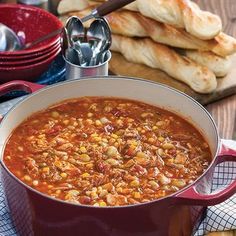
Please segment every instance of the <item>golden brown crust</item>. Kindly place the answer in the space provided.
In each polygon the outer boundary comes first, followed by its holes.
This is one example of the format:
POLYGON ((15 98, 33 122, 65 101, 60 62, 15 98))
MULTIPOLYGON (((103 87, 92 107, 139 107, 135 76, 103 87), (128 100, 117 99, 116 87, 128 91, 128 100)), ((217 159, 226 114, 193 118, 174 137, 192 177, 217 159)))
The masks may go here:
POLYGON ((185 55, 197 63, 201 65, 203 65, 210 69, 217 77, 223 77, 227 75, 231 68, 231 61, 229 57, 221 57, 217 55, 212 52, 206 52, 194 50, 184 50, 185 55))
POLYGON ((71 11, 78 11, 84 9, 89 6, 89 4, 87 0, 61 0, 58 5, 57 10, 58 14, 64 14, 71 11))
MULTIPOLYGON (((193 49, 205 51, 211 51, 218 55, 223 56, 231 55, 236 52, 236 39, 233 38, 221 32, 215 39, 207 40, 202 40, 193 36, 187 32, 183 29, 178 28, 165 24, 159 22, 149 18, 143 16, 137 12, 133 12, 126 10, 122 10, 120 11, 114 12, 106 16, 111 28, 113 33, 131 37, 151 37, 154 41, 175 47, 189 49, 193 49)), ((69 15, 76 15, 82 17, 88 14, 94 7, 89 7, 82 11, 69 13, 69 15)), ((85 23, 88 27, 89 22, 85 23)))
POLYGON ((222 22, 218 16, 206 11, 201 10, 196 4, 188 0, 136 0, 133 4, 131 8, 128 6, 129 10, 138 10, 143 15, 151 18, 160 22, 169 24, 174 26, 178 28, 184 28, 188 32, 193 35, 201 39, 211 39, 215 37, 222 29, 222 22))
MULTIPOLYGON (((178 28, 183 28, 189 33, 196 37, 204 40, 211 39, 218 35, 222 29, 222 24, 221 20, 218 16, 207 11, 201 10, 197 4, 189 0, 137 0, 132 3, 125 6, 126 9, 139 12, 143 15, 163 23, 166 23, 178 28)), ((93 1, 87 1, 90 3, 97 3, 101 4, 105 0, 97 0, 93 1)))
POLYGON ((207 68, 196 63, 190 59, 186 57, 181 56, 172 49, 168 47, 158 43, 156 43, 150 39, 147 38, 143 39, 134 39, 122 36, 114 35, 113 36, 112 50, 119 52, 128 60, 135 63, 139 63, 144 64, 150 67, 155 68, 162 70, 174 78, 187 84, 195 91, 201 93, 209 93, 215 90, 217 85, 216 78, 212 71, 207 68))

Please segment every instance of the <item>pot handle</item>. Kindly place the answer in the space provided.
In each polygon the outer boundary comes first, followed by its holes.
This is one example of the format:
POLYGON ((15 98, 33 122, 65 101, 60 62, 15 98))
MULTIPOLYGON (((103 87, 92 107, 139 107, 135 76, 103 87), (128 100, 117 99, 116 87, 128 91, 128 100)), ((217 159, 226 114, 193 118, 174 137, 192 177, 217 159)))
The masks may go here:
MULTIPOLYGON (((200 194, 197 190, 195 185, 192 186, 186 190, 176 195, 176 200, 181 203, 182 202, 185 204, 199 205, 206 206, 215 205, 220 203, 226 200, 236 193, 236 179, 231 182, 232 183, 225 188, 215 193, 211 194, 200 194)), ((234 141, 232 141, 233 145, 231 146, 225 143, 229 142, 231 141, 222 140, 221 143, 221 148, 219 153, 215 161, 214 166, 216 166, 221 163, 231 161, 236 162, 236 146, 234 141)))
POLYGON ((8 82, 1 85, 0 86, 0 96, 2 96, 7 93, 9 92, 16 91, 23 91, 28 93, 32 93, 46 86, 44 85, 42 85, 25 81, 21 80, 15 80, 8 82))

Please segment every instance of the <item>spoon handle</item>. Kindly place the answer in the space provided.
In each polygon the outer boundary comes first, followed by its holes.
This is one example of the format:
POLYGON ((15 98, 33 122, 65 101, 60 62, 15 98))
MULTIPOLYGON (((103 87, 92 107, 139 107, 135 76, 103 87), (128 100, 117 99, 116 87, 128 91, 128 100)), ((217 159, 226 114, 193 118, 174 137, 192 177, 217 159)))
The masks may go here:
POLYGON ((104 16, 118 9, 119 9, 128 4, 135 1, 136 0, 110 0, 106 2, 105 2, 92 11, 89 15, 82 18, 81 21, 84 22, 92 18, 94 18, 104 16))
POLYGON ((99 16, 104 16, 116 10, 121 8, 126 5, 136 0, 110 0, 101 5, 97 7, 97 12, 99 16))
POLYGON ((32 42, 30 42, 24 45, 21 49, 22 51, 22 49, 26 49, 30 48, 43 41, 53 37, 56 36, 61 33, 63 29, 61 28, 60 28, 56 30, 51 32, 51 33, 48 34, 43 36, 32 42))

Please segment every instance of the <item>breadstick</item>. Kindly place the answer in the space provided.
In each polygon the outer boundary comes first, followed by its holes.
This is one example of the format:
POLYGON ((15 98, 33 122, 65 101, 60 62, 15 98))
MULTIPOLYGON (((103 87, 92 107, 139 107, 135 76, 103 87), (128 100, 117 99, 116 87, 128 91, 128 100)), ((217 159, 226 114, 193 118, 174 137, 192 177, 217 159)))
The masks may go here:
POLYGON ((221 20, 218 16, 206 11, 202 11, 199 7, 196 7, 196 4, 188 0, 145 0, 147 1, 140 0, 136 0, 136 6, 139 11, 144 15, 158 21, 172 25, 176 27, 183 28, 188 32, 193 35, 203 40, 210 39, 214 38, 222 29, 222 24, 221 20))
POLYGON ((184 50, 185 55, 189 58, 201 65, 204 65, 212 71, 218 77, 224 77, 230 71, 231 65, 231 61, 229 57, 221 57, 211 52, 205 52, 193 50, 184 50))
POLYGON ((163 23, 166 23, 178 28, 184 28, 188 32, 196 37, 204 40, 213 38, 221 32, 222 28, 222 23, 220 17, 216 15, 206 11, 201 10, 197 5, 197 4, 189 0, 137 0, 131 4, 127 5, 125 8, 129 10, 138 11, 143 15, 163 23))
MULTIPOLYGON (((151 37, 154 41, 178 48, 195 49, 205 51, 212 51, 216 54, 224 57, 225 56, 232 54, 236 52, 236 39, 233 38, 221 32, 215 39, 207 40, 202 40, 195 37, 185 31, 186 30, 175 28, 172 26, 158 22, 149 18, 143 16, 137 12, 133 12, 125 10, 121 10, 123 11, 114 12, 106 16, 111 28, 113 33, 131 37, 151 37)), ((72 15, 76 15, 80 17, 86 16, 94 7, 88 7, 82 11, 69 13, 72 15)), ((86 25, 88 27, 88 21, 86 25)))
POLYGON ((194 91, 201 93, 210 93, 216 89, 217 83, 215 75, 206 67, 199 65, 193 61, 176 53, 173 49, 168 48, 168 47, 158 43, 156 43, 150 39, 146 38, 142 39, 134 39, 122 36, 113 35, 112 50, 119 52, 128 60, 135 63, 139 63, 144 64, 150 67, 155 68, 162 70, 174 78, 185 83, 191 87, 194 91))
POLYGON ((232 63, 230 57, 221 57, 211 52, 205 52, 193 50, 185 50, 185 55, 189 58, 201 65, 203 65, 210 69, 217 77, 223 77, 227 75, 230 70, 232 63))
POLYGON ((71 11, 78 11, 84 9, 89 6, 89 4, 87 0, 61 0, 58 5, 57 10, 58 14, 64 14, 71 11))

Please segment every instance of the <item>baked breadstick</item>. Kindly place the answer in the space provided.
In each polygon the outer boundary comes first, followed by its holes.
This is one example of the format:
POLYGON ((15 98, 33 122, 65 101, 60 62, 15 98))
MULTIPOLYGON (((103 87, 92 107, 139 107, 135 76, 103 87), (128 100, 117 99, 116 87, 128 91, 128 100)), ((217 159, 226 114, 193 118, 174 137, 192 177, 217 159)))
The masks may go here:
POLYGON ((71 11, 77 11, 82 10, 89 6, 89 4, 87 0, 61 0, 58 5, 57 10, 58 14, 64 14, 71 11))
POLYGON ((176 27, 185 28, 186 31, 195 36, 201 39, 211 39, 218 35, 222 28, 222 24, 221 20, 218 16, 213 14, 209 12, 203 11, 195 6, 197 5, 192 3, 192 2, 188 0, 145 0, 147 1, 140 0, 136 0, 137 7, 142 14, 146 16, 154 19, 164 23, 170 24, 176 27))
POLYGON ((139 11, 143 15, 163 23, 166 23, 174 26, 178 28, 184 28, 188 32, 193 35, 199 38, 204 40, 213 38, 221 32, 222 28, 222 23, 220 17, 216 15, 206 11, 201 10, 197 5, 197 4, 189 0, 137 0, 131 4, 124 7, 130 10, 139 11))
POLYGON ((119 52, 128 60, 135 63, 139 63, 144 64, 150 67, 155 68, 162 70, 174 78, 185 83, 191 87, 194 91, 201 93, 210 93, 216 89, 217 83, 215 75, 206 67, 199 65, 193 61, 185 57, 178 54, 173 50, 161 44, 156 43, 150 39, 146 38, 142 39, 134 39, 122 36, 113 35, 113 40, 111 49, 115 51, 119 52))
POLYGON ((217 77, 224 77, 230 71, 231 65, 231 61, 229 57, 221 57, 211 52, 207 52, 192 50, 184 50, 184 54, 189 58, 201 65, 203 65, 210 69, 217 77))
MULTIPOLYGON (((143 16, 137 12, 133 12, 125 10, 114 12, 106 16, 111 28, 113 33, 131 37, 151 37, 154 41, 178 48, 195 49, 205 51, 212 51, 216 54, 224 57, 225 56, 232 54, 236 52, 236 39, 233 38, 221 32, 215 39, 207 40, 202 40, 188 33, 183 29, 175 28, 172 26, 158 22, 149 18, 143 16)), ((79 12, 73 12, 69 15, 76 15, 80 17, 85 16, 90 13, 93 7, 89 7, 79 12)), ((86 25, 88 27, 88 21, 86 25)))

